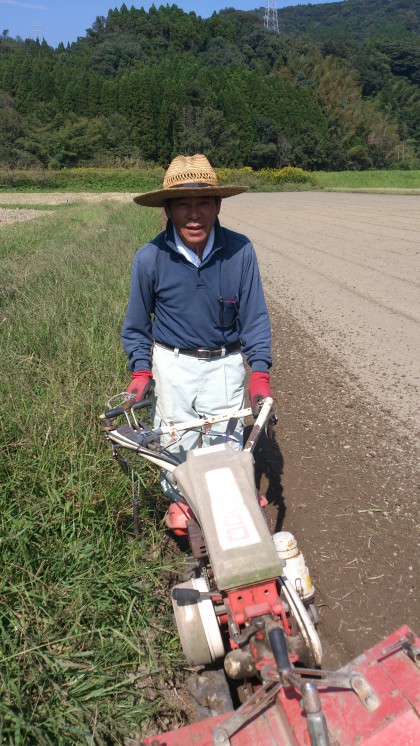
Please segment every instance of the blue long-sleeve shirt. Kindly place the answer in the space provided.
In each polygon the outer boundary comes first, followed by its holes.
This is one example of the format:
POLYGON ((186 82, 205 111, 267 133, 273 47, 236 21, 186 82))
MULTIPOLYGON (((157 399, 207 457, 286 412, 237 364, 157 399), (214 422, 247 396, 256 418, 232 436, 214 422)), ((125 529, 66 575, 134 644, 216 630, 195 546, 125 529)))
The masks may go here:
POLYGON ((150 369, 152 340, 181 349, 215 349, 241 341, 242 351, 253 371, 267 372, 271 366, 271 329, 255 252, 252 243, 245 236, 221 227, 217 218, 215 225, 215 238, 212 251, 197 268, 176 250, 172 222, 168 221, 165 231, 137 251, 133 262, 129 300, 122 331, 123 345, 129 360, 128 368, 132 371, 150 369))

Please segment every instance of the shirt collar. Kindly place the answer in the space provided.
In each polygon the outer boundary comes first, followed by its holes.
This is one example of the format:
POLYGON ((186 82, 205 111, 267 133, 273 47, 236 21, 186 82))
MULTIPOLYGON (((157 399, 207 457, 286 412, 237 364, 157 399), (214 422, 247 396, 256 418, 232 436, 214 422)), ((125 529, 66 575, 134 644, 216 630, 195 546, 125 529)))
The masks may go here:
POLYGON ((176 230, 175 226, 173 224, 174 241, 177 251, 182 255, 190 262, 196 266, 200 266, 201 264, 210 253, 214 243, 215 231, 214 227, 212 228, 205 246, 201 261, 195 253, 184 244, 176 230))

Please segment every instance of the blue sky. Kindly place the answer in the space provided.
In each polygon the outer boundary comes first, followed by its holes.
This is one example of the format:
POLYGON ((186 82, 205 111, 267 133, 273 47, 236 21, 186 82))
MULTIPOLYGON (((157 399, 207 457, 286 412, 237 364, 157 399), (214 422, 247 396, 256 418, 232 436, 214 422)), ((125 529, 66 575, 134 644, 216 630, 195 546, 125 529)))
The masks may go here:
MULTIPOLYGON (((61 41, 65 43, 75 41, 78 36, 84 36, 87 28, 91 27, 97 16, 106 16, 110 8, 121 7, 124 0, 0 0, 0 34, 7 29, 10 37, 33 38, 44 38, 51 46, 56 47, 61 41)), ((178 0, 180 1, 168 0, 169 5, 175 4, 186 12, 195 11, 197 15, 208 17, 214 12, 229 7, 244 10, 252 10, 265 5, 265 0, 178 0)), ((305 0, 277 0, 278 9, 289 6, 310 4, 305 0)), ((127 7, 143 7, 148 10, 153 1, 125 0, 127 7)), ((311 0, 312 5, 336 1, 338 0, 311 0)), ((157 7, 167 4, 167 0, 154 0, 157 7)))

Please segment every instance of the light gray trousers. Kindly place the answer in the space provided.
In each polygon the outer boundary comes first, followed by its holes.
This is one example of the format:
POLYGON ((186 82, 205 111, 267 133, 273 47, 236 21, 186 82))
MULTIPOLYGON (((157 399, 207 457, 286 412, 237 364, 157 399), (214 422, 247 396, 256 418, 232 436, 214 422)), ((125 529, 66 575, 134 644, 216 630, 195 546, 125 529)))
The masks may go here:
MULTIPOLYGON (((223 412, 234 412, 244 407, 244 388, 245 370, 242 356, 239 351, 220 358, 205 360, 179 353, 155 344, 153 352, 153 374, 156 384, 156 397, 154 415, 154 428, 169 424, 171 420, 176 423, 198 418, 202 415, 214 416, 223 412)), ((228 442, 224 435, 228 422, 218 423, 212 427, 210 434, 202 435, 199 430, 193 430, 185 433, 179 442, 170 447, 171 452, 178 453, 185 459, 185 452, 194 448, 226 442, 236 450, 242 449, 243 421, 238 421, 237 427, 228 442)), ((162 441, 169 440, 167 436, 162 441)))

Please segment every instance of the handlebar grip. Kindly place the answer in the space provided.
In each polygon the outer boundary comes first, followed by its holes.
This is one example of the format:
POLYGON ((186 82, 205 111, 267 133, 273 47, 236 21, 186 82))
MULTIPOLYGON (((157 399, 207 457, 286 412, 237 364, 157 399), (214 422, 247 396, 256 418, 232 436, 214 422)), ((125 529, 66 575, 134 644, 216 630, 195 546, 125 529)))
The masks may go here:
POLYGON ((200 591, 194 589, 182 588, 178 588, 174 587, 172 591, 172 598, 181 606, 189 605, 197 603, 200 599, 201 595, 200 591))
POLYGON ((273 654, 279 673, 282 674, 283 672, 291 669, 291 665, 289 660, 285 636, 284 630, 279 627, 269 630, 268 634, 271 647, 273 654))
MULTIPOLYGON (((105 412, 104 414, 106 419, 112 419, 123 414, 126 410, 122 407, 117 407, 112 409, 105 412)), ((151 405, 150 398, 144 399, 140 401, 133 404, 129 409, 136 411, 151 405)))

